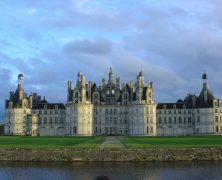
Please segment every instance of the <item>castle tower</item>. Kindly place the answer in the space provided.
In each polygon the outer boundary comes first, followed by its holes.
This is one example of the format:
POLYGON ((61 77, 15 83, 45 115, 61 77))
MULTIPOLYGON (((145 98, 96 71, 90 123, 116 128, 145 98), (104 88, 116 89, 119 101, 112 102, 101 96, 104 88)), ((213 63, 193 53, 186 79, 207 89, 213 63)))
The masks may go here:
POLYGON ((199 106, 202 107, 208 106, 211 105, 212 101, 215 99, 214 96, 211 91, 208 84, 208 76, 205 72, 202 76, 203 86, 202 90, 198 98, 199 98, 199 106))
POLYGON ((142 72, 141 71, 137 77, 137 81, 136 96, 136 100, 139 102, 141 102, 142 98, 142 92, 144 84, 144 76, 142 72))
POLYGON ((108 84, 109 83, 110 84, 114 84, 114 80, 113 76, 112 67, 110 67, 109 78, 108 84))
POLYGON ((105 89, 106 83, 105 78, 102 78, 102 89, 105 89))
POLYGON ((80 85, 81 93, 81 97, 80 101, 83 102, 87 101, 86 100, 86 78, 84 74, 81 74, 81 84, 80 82, 81 86, 80 85))
POLYGON ((6 124, 5 129, 5 134, 21 135, 25 135, 27 133, 25 124, 27 120, 27 115, 31 113, 31 110, 33 102, 33 97, 31 94, 28 99, 27 96, 25 92, 23 87, 24 81, 24 76, 23 74, 19 74, 18 77, 18 84, 17 88, 15 92, 10 92, 10 95, 9 100, 6 100, 5 113, 6 121, 5 119, 6 124))

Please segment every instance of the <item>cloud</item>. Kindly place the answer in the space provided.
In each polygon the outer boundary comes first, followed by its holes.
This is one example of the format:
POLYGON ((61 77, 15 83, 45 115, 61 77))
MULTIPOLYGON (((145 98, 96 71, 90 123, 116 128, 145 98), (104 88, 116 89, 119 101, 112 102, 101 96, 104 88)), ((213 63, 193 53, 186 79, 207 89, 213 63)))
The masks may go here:
POLYGON ((97 38, 90 40, 86 39, 82 40, 75 40, 71 41, 64 46, 63 50, 67 53, 75 53, 92 54, 109 54, 111 51, 111 42, 103 38, 97 38))
POLYGON ((33 15, 37 13, 37 9, 33 8, 28 8, 27 11, 28 16, 29 15, 33 15))

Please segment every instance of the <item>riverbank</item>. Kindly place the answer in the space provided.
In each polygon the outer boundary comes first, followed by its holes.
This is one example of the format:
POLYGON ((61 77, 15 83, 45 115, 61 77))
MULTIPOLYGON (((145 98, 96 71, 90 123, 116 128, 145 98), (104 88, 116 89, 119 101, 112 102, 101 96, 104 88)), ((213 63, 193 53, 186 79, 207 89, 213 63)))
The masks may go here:
POLYGON ((106 162, 110 161, 115 162, 124 162, 139 161, 143 162, 148 161, 207 161, 216 160, 214 161, 222 160, 222 148, 161 148, 139 149, 86 149, 55 149, 37 148, 39 149, 31 148, 0 148, 0 161, 50 161, 57 162, 55 161, 76 162, 85 162, 89 161, 89 162, 93 161, 98 162, 106 162))

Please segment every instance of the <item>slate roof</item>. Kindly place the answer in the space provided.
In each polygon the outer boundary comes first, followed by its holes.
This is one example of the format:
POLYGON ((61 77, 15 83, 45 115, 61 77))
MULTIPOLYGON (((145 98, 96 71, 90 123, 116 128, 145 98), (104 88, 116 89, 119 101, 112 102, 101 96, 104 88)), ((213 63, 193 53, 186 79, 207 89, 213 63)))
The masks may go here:
POLYGON ((45 105, 47 105, 47 109, 56 109, 55 106, 58 105, 58 109, 65 109, 65 107, 63 103, 39 103, 35 106, 33 106, 33 109, 44 109, 45 105))

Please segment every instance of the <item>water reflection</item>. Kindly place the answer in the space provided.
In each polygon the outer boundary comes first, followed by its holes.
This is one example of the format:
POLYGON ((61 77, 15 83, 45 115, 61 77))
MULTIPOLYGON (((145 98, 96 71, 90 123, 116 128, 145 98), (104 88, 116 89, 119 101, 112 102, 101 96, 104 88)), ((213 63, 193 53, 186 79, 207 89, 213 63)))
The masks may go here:
POLYGON ((143 180, 148 180, 177 179, 183 180, 189 179, 194 180, 201 179, 222 179, 222 162, 170 162, 141 163, 63 163, 41 162, 36 163, 36 162, 31 163, 21 162, 0 162, 0 179, 7 179, 12 180, 16 179, 21 180, 26 180, 32 179, 37 180, 50 179, 57 180, 61 179, 92 180, 99 176, 106 176, 111 179, 126 180, 124 179, 143 180))

